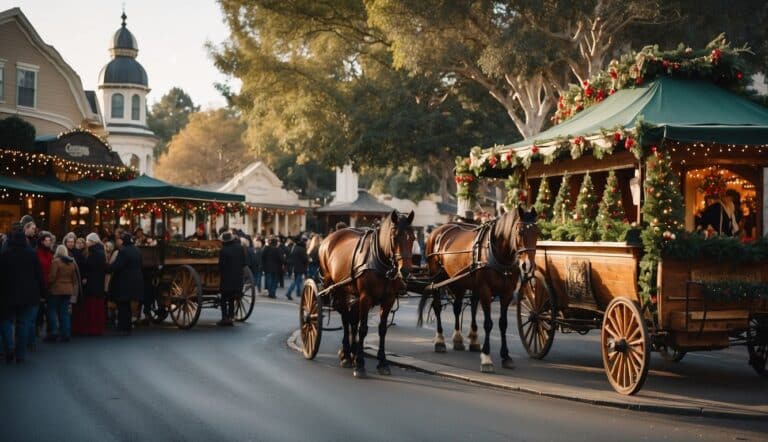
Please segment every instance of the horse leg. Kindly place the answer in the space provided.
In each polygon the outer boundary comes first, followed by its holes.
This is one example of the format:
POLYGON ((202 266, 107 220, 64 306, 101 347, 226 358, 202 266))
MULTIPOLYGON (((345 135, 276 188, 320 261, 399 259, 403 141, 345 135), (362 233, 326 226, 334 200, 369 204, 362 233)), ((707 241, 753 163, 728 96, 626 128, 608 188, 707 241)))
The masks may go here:
POLYGON ((436 333, 434 343, 434 351, 438 353, 445 353, 446 349, 441 318, 442 300, 442 290, 436 290, 433 295, 432 307, 436 318, 436 333))
POLYGON ((490 355, 490 334, 492 330, 491 305, 492 295, 488 290, 484 290, 480 294, 484 317, 484 328, 485 334, 483 347, 482 347, 480 356, 481 362, 481 372, 488 373, 494 373, 494 367, 492 359, 490 355))
POLYGON ((463 338, 461 331, 462 327, 461 318, 461 313, 463 305, 463 296, 456 295, 453 304, 453 311, 455 320, 454 325, 454 331, 452 339, 453 343, 453 347, 454 351, 464 351, 465 349, 463 338))
POLYGON ((481 347, 478 341, 478 334, 477 315, 479 299, 474 293, 471 293, 471 328, 468 337, 470 341, 469 348, 469 352, 480 352, 481 347))
POLYGON ((358 328, 358 335, 355 362, 355 368, 353 372, 353 375, 358 378, 362 378, 366 377, 364 353, 364 344, 368 329, 368 314, 371 307, 371 303, 366 296, 361 296, 359 303, 358 328))
POLYGON ((394 302, 394 298, 391 299, 382 304, 378 328, 379 338, 379 347, 377 355, 378 363, 377 370, 380 375, 390 375, 391 371, 389 363, 386 359, 385 348, 385 340, 388 327, 387 326, 387 320, 393 304, 394 302))
POLYGON ((349 332, 350 337, 351 341, 350 348, 351 361, 353 365, 356 363, 358 352, 358 347, 363 347, 358 341, 358 316, 355 311, 356 306, 351 308, 349 312, 348 322, 350 331, 349 332))
POLYGON ((339 351, 339 355, 340 363, 341 367, 346 368, 353 368, 352 359, 350 353, 350 323, 348 313, 344 312, 339 316, 341 316, 343 333, 342 347, 339 351))
POLYGON ((501 337, 501 347, 500 354, 502 361, 502 367, 509 369, 514 368, 514 364, 512 359, 509 355, 507 344, 506 329, 507 331, 507 319, 508 308, 513 296, 513 294, 506 293, 500 297, 500 310, 499 325, 501 337))

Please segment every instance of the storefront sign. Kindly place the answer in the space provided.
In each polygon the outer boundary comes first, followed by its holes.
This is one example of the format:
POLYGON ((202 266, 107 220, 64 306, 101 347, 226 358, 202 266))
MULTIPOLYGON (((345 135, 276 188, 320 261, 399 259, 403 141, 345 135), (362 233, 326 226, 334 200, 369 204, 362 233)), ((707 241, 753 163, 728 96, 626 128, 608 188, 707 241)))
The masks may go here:
POLYGON ((89 147, 80 145, 75 145, 68 143, 65 147, 65 152, 71 156, 77 158, 82 157, 86 157, 90 155, 90 151, 89 147))
POLYGON ((45 153, 58 156, 65 159, 82 163, 116 166, 124 166, 118 155, 114 152, 98 137, 91 133, 84 131, 74 131, 63 135, 57 139, 44 143, 45 153))

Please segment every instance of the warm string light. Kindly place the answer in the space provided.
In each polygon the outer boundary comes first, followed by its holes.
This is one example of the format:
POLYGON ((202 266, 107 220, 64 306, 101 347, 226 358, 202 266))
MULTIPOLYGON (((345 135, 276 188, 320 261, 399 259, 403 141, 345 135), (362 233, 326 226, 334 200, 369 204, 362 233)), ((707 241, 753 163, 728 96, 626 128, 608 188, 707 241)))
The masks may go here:
POLYGON ((32 175, 40 170, 52 167, 58 171, 68 174, 74 174, 81 178, 98 179, 103 179, 115 181, 121 181, 135 178, 138 174, 136 170, 130 167, 105 165, 86 164, 64 159, 54 155, 39 153, 32 153, 9 149, 1 149, 0 154, 0 170, 5 175, 15 176, 20 175, 32 175))
POLYGON ((134 200, 119 202, 101 200, 96 209, 101 212, 106 212, 117 209, 120 216, 129 216, 154 214, 156 216, 160 216, 164 213, 177 216, 182 215, 186 212, 188 217, 192 218, 195 214, 205 214, 215 216, 230 214, 248 215, 259 212, 274 213, 281 215, 302 215, 306 213, 304 208, 290 209, 270 209, 243 202, 218 202, 175 200, 154 200, 146 201, 134 200))

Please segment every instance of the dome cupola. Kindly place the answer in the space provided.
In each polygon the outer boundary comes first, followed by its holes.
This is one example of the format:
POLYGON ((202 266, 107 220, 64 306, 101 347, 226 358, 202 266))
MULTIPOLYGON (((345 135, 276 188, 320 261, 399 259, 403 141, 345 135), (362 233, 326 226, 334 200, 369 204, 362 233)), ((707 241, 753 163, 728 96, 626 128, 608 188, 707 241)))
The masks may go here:
POLYGON ((148 78, 145 70, 141 64, 136 60, 138 53, 138 47, 136 39, 126 26, 126 15, 124 11, 121 16, 122 20, 121 27, 117 30, 113 36, 110 49, 112 59, 101 71, 99 75, 99 84, 102 85, 112 84, 148 86, 148 78))

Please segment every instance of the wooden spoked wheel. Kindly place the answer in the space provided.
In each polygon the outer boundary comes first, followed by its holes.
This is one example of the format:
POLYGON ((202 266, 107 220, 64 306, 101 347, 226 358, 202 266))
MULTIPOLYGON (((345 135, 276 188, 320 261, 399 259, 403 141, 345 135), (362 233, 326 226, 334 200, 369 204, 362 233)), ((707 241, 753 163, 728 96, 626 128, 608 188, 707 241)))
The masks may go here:
POLYGON ((659 353, 664 360, 672 362, 680 362, 684 358, 687 353, 685 350, 681 350, 666 345, 659 347, 659 353))
POLYGON ((650 356, 650 342, 646 324, 638 307, 631 299, 619 297, 614 299, 609 303, 604 316, 601 335, 602 358, 607 376, 614 389, 619 393, 630 396, 640 390, 647 376, 650 356))
POLYGON ((545 357, 551 348, 556 330, 557 308, 556 300, 552 291, 550 291, 541 274, 537 274, 522 286, 517 308, 517 323, 519 335, 523 345, 530 357, 537 359, 541 359, 545 357))
POLYGON ((187 265, 183 265, 174 269, 174 274, 170 285, 169 294, 170 304, 169 309, 171 318, 176 326, 181 329, 189 329, 195 325, 199 318, 202 304, 203 291, 198 273, 191 267, 187 265))
POLYGON ((320 344, 322 333, 322 327, 323 315, 322 306, 317 286, 314 280, 308 278, 303 285, 300 303, 300 331, 302 340, 303 354, 306 359, 313 359, 317 354, 320 344))
POLYGON ((234 304, 234 318, 236 321, 243 322, 249 318, 253 311, 256 298, 256 289, 253 275, 248 267, 244 267, 243 272, 243 287, 241 293, 236 298, 234 304))
POLYGON ((154 298, 149 311, 152 322, 158 324, 162 323, 168 316, 169 312, 162 300, 160 297, 166 295, 161 292, 161 285, 160 283, 161 279, 159 273, 158 275, 153 276, 150 285, 152 290, 154 290, 154 298))
POLYGON ((768 372, 766 369, 766 364, 768 360, 768 315, 765 314, 761 315, 754 315, 750 317, 749 326, 747 333, 747 346, 750 358, 749 363, 758 374, 764 378, 768 378, 768 372))

